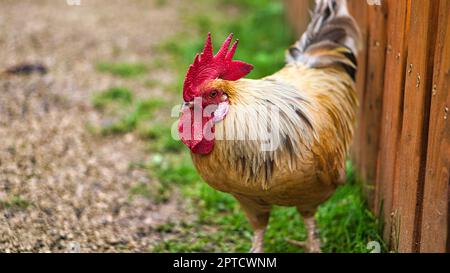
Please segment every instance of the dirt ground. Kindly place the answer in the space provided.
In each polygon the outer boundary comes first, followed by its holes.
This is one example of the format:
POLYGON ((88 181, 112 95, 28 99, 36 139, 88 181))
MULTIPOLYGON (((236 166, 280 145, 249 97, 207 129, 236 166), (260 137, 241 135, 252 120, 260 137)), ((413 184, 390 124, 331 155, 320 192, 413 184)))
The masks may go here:
MULTIPOLYGON (((17 76, 1 75, 0 83, 0 252, 31 251, 35 252, 100 251, 149 251, 159 235, 153 228, 157 224, 166 222, 177 216, 178 205, 175 199, 159 206, 144 198, 129 199, 129 188, 138 183, 152 183, 146 171, 130 166, 130 162, 146 161, 150 156, 141 141, 132 134, 102 138, 97 137, 85 129, 90 122, 98 122, 102 118, 90 105, 92 93, 125 82, 144 97, 162 93, 158 88, 147 89, 131 81, 96 72, 95 65, 100 60, 150 61, 155 57, 153 47, 166 39, 179 28, 180 23, 176 9, 183 1, 169 1, 161 7, 156 1, 81 0, 81 6, 71 6, 64 0, 5 0, 0 2, 0 70, 24 62, 41 62, 48 67, 49 73, 45 75, 17 76)), ((171 82, 175 76, 161 68, 149 76, 171 82)))

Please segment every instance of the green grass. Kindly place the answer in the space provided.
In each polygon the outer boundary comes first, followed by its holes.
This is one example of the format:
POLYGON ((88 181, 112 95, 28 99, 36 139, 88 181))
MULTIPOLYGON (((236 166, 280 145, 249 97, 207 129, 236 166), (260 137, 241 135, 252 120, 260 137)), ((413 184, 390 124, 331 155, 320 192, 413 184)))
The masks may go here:
POLYGON ((97 70, 101 72, 108 73, 125 78, 129 78, 137 76, 144 74, 148 72, 148 68, 145 64, 139 63, 117 63, 105 62, 101 62, 96 65, 97 70))
POLYGON ((150 144, 150 148, 154 151, 161 152, 180 152, 184 147, 180 141, 175 139, 171 137, 171 128, 164 124, 158 123, 142 130, 141 135, 148 139, 150 144))
POLYGON ((139 183, 130 188, 129 192, 131 197, 138 196, 147 197, 147 198, 151 197, 152 194, 148 184, 141 182, 143 183, 139 183))
MULTIPOLYGON (((132 105, 128 107, 123 107, 121 111, 109 111, 114 117, 113 121, 105 125, 101 128, 101 132, 106 135, 109 134, 118 134, 131 132, 139 127, 144 127, 148 125, 154 117, 155 112, 160 109, 166 106, 166 102, 160 99, 148 99, 146 100, 138 100, 132 105)), ((103 109, 104 108, 108 107, 112 108, 114 104, 110 103, 106 103, 102 104, 103 109)), ((96 102, 94 98, 94 106, 96 102)), ((140 130, 146 130, 141 128, 140 130)))
POLYGON ((158 178, 161 183, 172 184, 176 184, 177 186, 190 185, 195 182, 200 181, 200 178, 192 164, 190 157, 184 152, 180 154, 171 154, 169 153, 164 156, 158 154, 152 161, 148 166, 150 170, 152 175, 158 178))
POLYGON ((9 209, 14 208, 21 209, 25 209, 32 205, 29 201, 18 195, 13 195, 6 199, 2 200, 0 200, 0 209, 9 209))
POLYGON ((122 87, 113 87, 103 91, 96 94, 95 94, 92 100, 92 103, 96 108, 103 109, 112 103, 118 103, 121 105, 125 105, 130 104, 133 100, 133 93, 129 89, 122 87))
POLYGON ((166 184, 160 183, 152 184, 152 186, 151 187, 148 183, 140 182, 133 186, 129 189, 129 194, 130 200, 132 200, 137 197, 141 197, 150 199, 156 203, 158 204, 163 203, 169 200, 170 196, 170 192, 168 187, 166 184))
POLYGON ((367 247, 368 242, 375 241, 380 243, 383 251, 387 249, 381 236, 382 230, 382 225, 370 210, 364 197, 362 184, 356 177, 354 169, 350 162, 347 162, 347 184, 338 188, 336 192, 329 201, 320 207, 316 217, 318 221, 321 232, 321 237, 324 242, 323 251, 328 252, 353 252, 357 253, 370 251, 367 247))
POLYGON ((156 6, 162 8, 160 7, 164 7, 168 4, 167 0, 156 0, 156 6))
MULTIPOLYGON (((138 196, 164 203, 175 188, 180 192, 184 211, 197 216, 194 220, 177 224, 168 223, 155 227, 157 231, 170 236, 150 250, 156 252, 246 252, 250 249, 252 232, 242 211, 237 203, 230 195, 215 191, 202 181, 194 167, 185 147, 178 141, 172 140, 170 127, 174 120, 153 122, 153 113, 162 108, 163 104, 152 102, 133 102, 131 106, 123 106, 126 111, 108 131, 119 133, 135 131, 148 142, 153 155, 152 160, 142 166, 148 169, 149 175, 159 181, 158 187, 150 188, 147 184, 138 183, 130 189, 130 199, 138 196)), ((181 100, 182 85, 186 71, 196 52, 201 51, 207 32, 211 32, 216 50, 229 33, 233 32, 240 42, 235 58, 252 64, 256 67, 248 77, 257 78, 271 74, 284 66, 284 49, 296 40, 287 29, 281 1, 261 0, 217 0, 213 1, 199 0, 202 9, 193 9, 185 14, 187 32, 181 32, 160 46, 159 50, 168 56, 164 65, 172 69, 178 74, 178 80, 169 89, 178 90, 177 101, 181 100), (226 10, 232 6, 238 9, 239 13, 227 13, 226 10)), ((316 216, 318 223, 324 252, 368 252, 366 246, 370 241, 379 241, 385 250, 380 235, 381 226, 369 210, 361 192, 361 186, 356 180, 350 163, 348 166, 349 180, 347 184, 339 188, 331 199, 321 206, 316 216)), ((306 232, 300 216, 294 208, 275 207, 272 212, 265 240, 266 252, 302 252, 303 250, 286 242, 285 238, 300 240, 306 240, 306 232)), ((161 84, 154 80, 148 80, 144 84, 148 89, 161 84)), ((116 72, 124 69, 112 69, 109 64, 103 71, 115 74, 128 74, 116 72)), ((162 61, 157 59, 155 67, 160 67, 162 61)))

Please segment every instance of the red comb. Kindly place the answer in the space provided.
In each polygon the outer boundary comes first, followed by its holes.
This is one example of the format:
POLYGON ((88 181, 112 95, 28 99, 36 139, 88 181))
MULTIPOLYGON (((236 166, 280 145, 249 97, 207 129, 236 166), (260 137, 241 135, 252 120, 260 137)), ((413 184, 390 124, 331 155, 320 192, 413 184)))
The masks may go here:
POLYGON ((245 76, 253 69, 252 65, 244 62, 232 60, 236 50, 238 42, 237 39, 229 50, 229 48, 234 34, 230 34, 221 47, 215 56, 214 56, 211 39, 211 35, 209 32, 205 44, 203 51, 200 55, 196 54, 193 64, 191 64, 188 71, 184 82, 183 97, 186 102, 191 101, 194 97, 199 95, 198 87, 205 81, 219 78, 221 79, 233 81, 237 80, 245 76))

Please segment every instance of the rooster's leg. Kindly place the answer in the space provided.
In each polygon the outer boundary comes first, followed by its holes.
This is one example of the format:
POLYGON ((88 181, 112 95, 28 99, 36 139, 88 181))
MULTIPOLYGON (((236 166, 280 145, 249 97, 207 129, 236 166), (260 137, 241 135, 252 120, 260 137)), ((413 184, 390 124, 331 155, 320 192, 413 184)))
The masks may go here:
POLYGON ((265 228, 262 228, 254 230, 254 233, 252 241, 252 247, 250 251, 252 253, 263 253, 264 251, 263 245, 264 235, 266 230, 265 228))
POLYGON ((286 240, 287 242, 305 249, 306 252, 311 253, 319 253, 321 252, 320 245, 320 240, 317 236, 318 233, 316 227, 316 222, 314 217, 315 211, 305 211, 301 210, 298 208, 299 213, 302 215, 306 229, 307 233, 307 238, 306 242, 301 242, 287 238, 286 240))
POLYGON ((320 253, 321 251, 320 244, 320 240, 317 235, 318 233, 316 227, 316 222, 314 216, 306 216, 308 217, 304 217, 304 221, 307 231, 307 237, 306 248, 307 252, 312 253, 320 253))
POLYGON ((260 253, 264 252, 263 245, 264 235, 268 222, 270 214, 271 206, 260 201, 256 199, 250 198, 240 195, 235 195, 235 197, 239 202, 246 215, 247 218, 253 229, 254 233, 252 243, 252 247, 250 251, 253 253, 260 253))

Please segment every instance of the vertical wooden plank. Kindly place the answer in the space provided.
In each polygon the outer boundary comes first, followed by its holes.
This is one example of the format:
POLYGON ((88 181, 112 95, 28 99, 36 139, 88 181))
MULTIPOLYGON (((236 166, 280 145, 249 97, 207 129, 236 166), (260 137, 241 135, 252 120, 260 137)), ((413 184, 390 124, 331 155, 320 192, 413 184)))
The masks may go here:
POLYGON ((405 83, 405 71, 407 55, 407 36, 409 32, 409 16, 411 0, 404 1, 392 0, 388 0, 388 31, 385 76, 381 125, 380 142, 376 183, 375 206, 376 211, 384 220, 384 239, 389 243, 397 237, 395 233, 397 230, 396 225, 392 226, 390 222, 395 221, 394 207, 396 207, 396 202, 398 193, 397 186, 395 182, 395 165, 397 154, 399 141, 401 133, 403 110, 403 99, 405 83))
MULTIPOLYGON (((362 42, 361 49, 358 55, 358 67, 357 71, 356 80, 357 95, 359 100, 362 98, 365 90, 366 82, 366 76, 368 44, 368 25, 368 6, 364 0, 354 0, 352 1, 348 1, 348 7, 350 12, 353 16, 357 22, 360 29, 362 42)), ((352 147, 350 152, 351 158, 355 165, 358 170, 361 168, 360 164, 360 160, 361 148, 359 144, 361 139, 359 128, 360 128, 360 124, 364 123, 364 118, 361 114, 361 110, 358 110, 358 125, 355 134, 352 147)))
POLYGON ((449 232, 448 228, 450 168, 450 113, 449 113, 450 101, 450 0, 440 0, 439 15, 434 22, 438 21, 438 34, 435 58, 434 75, 431 104, 427 163, 424 192, 424 202, 422 215, 422 220, 421 243, 420 248, 421 252, 448 252, 449 232))
POLYGON ((381 1, 381 5, 372 5, 368 7, 369 31, 367 64, 366 71, 365 88, 360 99, 360 115, 361 119, 358 132, 359 133, 358 144, 360 148, 359 155, 359 171, 361 176, 366 183, 366 193, 370 203, 373 208, 373 201, 374 185, 377 167, 382 104, 384 83, 387 34, 387 6, 386 1, 381 1))
POLYGON ((403 115, 403 123, 396 177, 399 184, 399 191, 398 210, 400 223, 399 244, 397 249, 401 252, 418 252, 420 233, 421 217, 424 179, 425 175, 428 131, 428 122, 432 82, 434 49, 436 32, 436 27, 432 20, 438 16, 439 0, 413 0, 411 7, 411 14, 410 31, 408 41, 408 53, 403 115))
POLYGON ((298 37, 302 35, 310 21, 310 15, 309 11, 314 9, 314 0, 284 0, 284 5, 285 3, 287 17, 290 25, 293 26, 295 32, 298 37))

